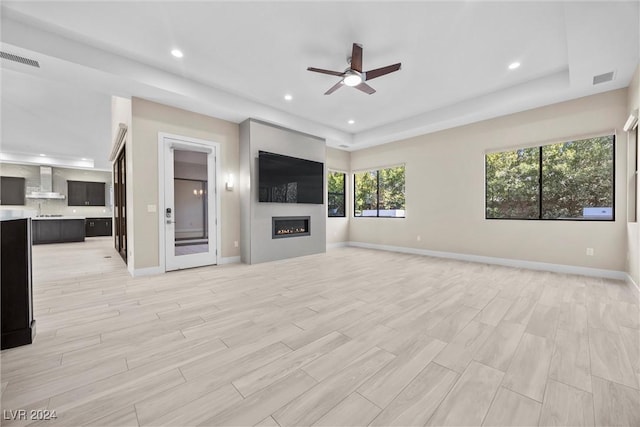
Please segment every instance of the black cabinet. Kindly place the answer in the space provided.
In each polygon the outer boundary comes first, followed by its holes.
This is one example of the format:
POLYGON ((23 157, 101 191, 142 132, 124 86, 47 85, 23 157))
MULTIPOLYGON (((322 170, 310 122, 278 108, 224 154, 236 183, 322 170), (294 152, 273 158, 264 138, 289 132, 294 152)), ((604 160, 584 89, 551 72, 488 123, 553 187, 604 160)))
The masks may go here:
POLYGON ((68 206, 105 206, 105 183, 101 182, 69 181, 67 181, 68 191, 68 206))
POLYGON ((4 177, 0 177, 0 205, 25 205, 25 178, 19 177, 4 177))
POLYGON ((63 242, 73 242, 84 241, 85 237, 84 221, 80 220, 61 220, 61 234, 63 242))
POLYGON ((85 223, 84 219, 44 219, 42 220, 34 220, 32 228, 33 232, 33 244, 59 243, 72 242, 81 242, 85 240, 85 223))
POLYGON ((85 237, 108 236, 112 235, 112 218, 87 218, 85 221, 85 237))
POLYGON ((61 242, 62 240, 61 225, 59 220, 34 220, 32 228, 33 234, 33 244, 54 243, 61 242))
POLYGON ((35 332, 35 321, 33 317, 31 258, 31 218, 4 220, 0 222, 1 256, 0 276, 1 298, 1 339, 0 346, 2 350, 32 343, 35 332))

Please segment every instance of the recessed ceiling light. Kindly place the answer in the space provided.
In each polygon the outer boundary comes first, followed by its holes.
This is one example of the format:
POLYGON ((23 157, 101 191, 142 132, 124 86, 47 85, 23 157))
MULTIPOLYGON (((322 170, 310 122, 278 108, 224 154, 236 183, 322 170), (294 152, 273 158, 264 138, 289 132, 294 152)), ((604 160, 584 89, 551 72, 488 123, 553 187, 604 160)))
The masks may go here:
POLYGON ((287 101, 291 101, 293 99, 292 95, 288 94, 286 94, 285 93, 284 98, 287 101))
POLYGON ((86 161, 89 159, 85 158, 81 158, 82 161, 86 161))
POLYGON ((349 121, 348 119, 348 124, 353 124, 356 122, 352 119, 350 119, 349 121))
POLYGON ((171 52, 172 55, 177 58, 182 58, 183 56, 183 52, 181 50, 177 49, 173 49, 171 52))
POLYGON ((514 70, 520 67, 520 62, 513 62, 507 67, 511 70, 514 70))
POLYGON ((41 154, 43 153, 39 154, 40 156, 44 157, 47 155, 45 154, 41 154))

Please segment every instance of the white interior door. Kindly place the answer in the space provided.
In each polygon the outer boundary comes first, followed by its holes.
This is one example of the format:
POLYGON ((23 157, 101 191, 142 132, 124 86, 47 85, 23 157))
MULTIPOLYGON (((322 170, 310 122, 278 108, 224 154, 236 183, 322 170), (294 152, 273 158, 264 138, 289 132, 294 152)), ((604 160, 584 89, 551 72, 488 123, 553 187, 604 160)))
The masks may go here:
POLYGON ((165 234, 165 271, 217 264, 216 199, 216 147, 165 137, 164 142, 164 197, 163 218, 165 234))

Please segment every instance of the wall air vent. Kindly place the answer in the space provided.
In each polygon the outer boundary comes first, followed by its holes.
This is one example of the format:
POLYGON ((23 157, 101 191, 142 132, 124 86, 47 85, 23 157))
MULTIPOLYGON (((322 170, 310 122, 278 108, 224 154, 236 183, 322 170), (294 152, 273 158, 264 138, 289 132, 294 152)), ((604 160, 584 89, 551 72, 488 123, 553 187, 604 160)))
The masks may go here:
POLYGON ((601 74, 593 77, 593 85, 596 85, 602 83, 608 82, 613 80, 614 76, 614 72, 612 71, 610 72, 601 74))
POLYGON ((40 68, 38 61, 20 56, 1 51, 0 52, 0 58, 20 63, 38 68, 40 68))

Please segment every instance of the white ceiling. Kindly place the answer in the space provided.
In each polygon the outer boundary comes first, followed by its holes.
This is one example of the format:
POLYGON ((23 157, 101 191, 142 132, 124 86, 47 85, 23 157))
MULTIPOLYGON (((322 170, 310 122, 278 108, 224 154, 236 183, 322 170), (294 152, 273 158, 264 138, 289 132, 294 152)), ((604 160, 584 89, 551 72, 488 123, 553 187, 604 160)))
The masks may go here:
POLYGON ((107 167, 106 156, 110 142, 110 117, 102 117, 110 108, 109 95, 138 96, 237 122, 253 117, 326 138, 330 146, 346 146, 351 150, 627 86, 639 61, 639 2, 302 2, 57 2, 2 2, 2 50, 40 60, 40 70, 2 60, 2 149, 42 150, 43 143, 62 154, 80 153, 89 146, 97 167, 107 167), (339 79, 306 71, 307 66, 343 71, 353 42, 364 45, 364 70, 402 62, 402 70, 369 82, 378 91, 370 96, 346 86, 328 97, 322 94, 339 79), (615 80, 594 87, 592 76, 614 70, 615 80), (73 124, 59 131, 59 139, 51 138, 56 123, 73 124), (184 51, 184 58, 178 60, 168 53, 175 47, 184 51), (516 71, 506 69, 514 60, 523 63, 516 71), (285 92, 294 96, 290 103, 283 99, 285 92))

